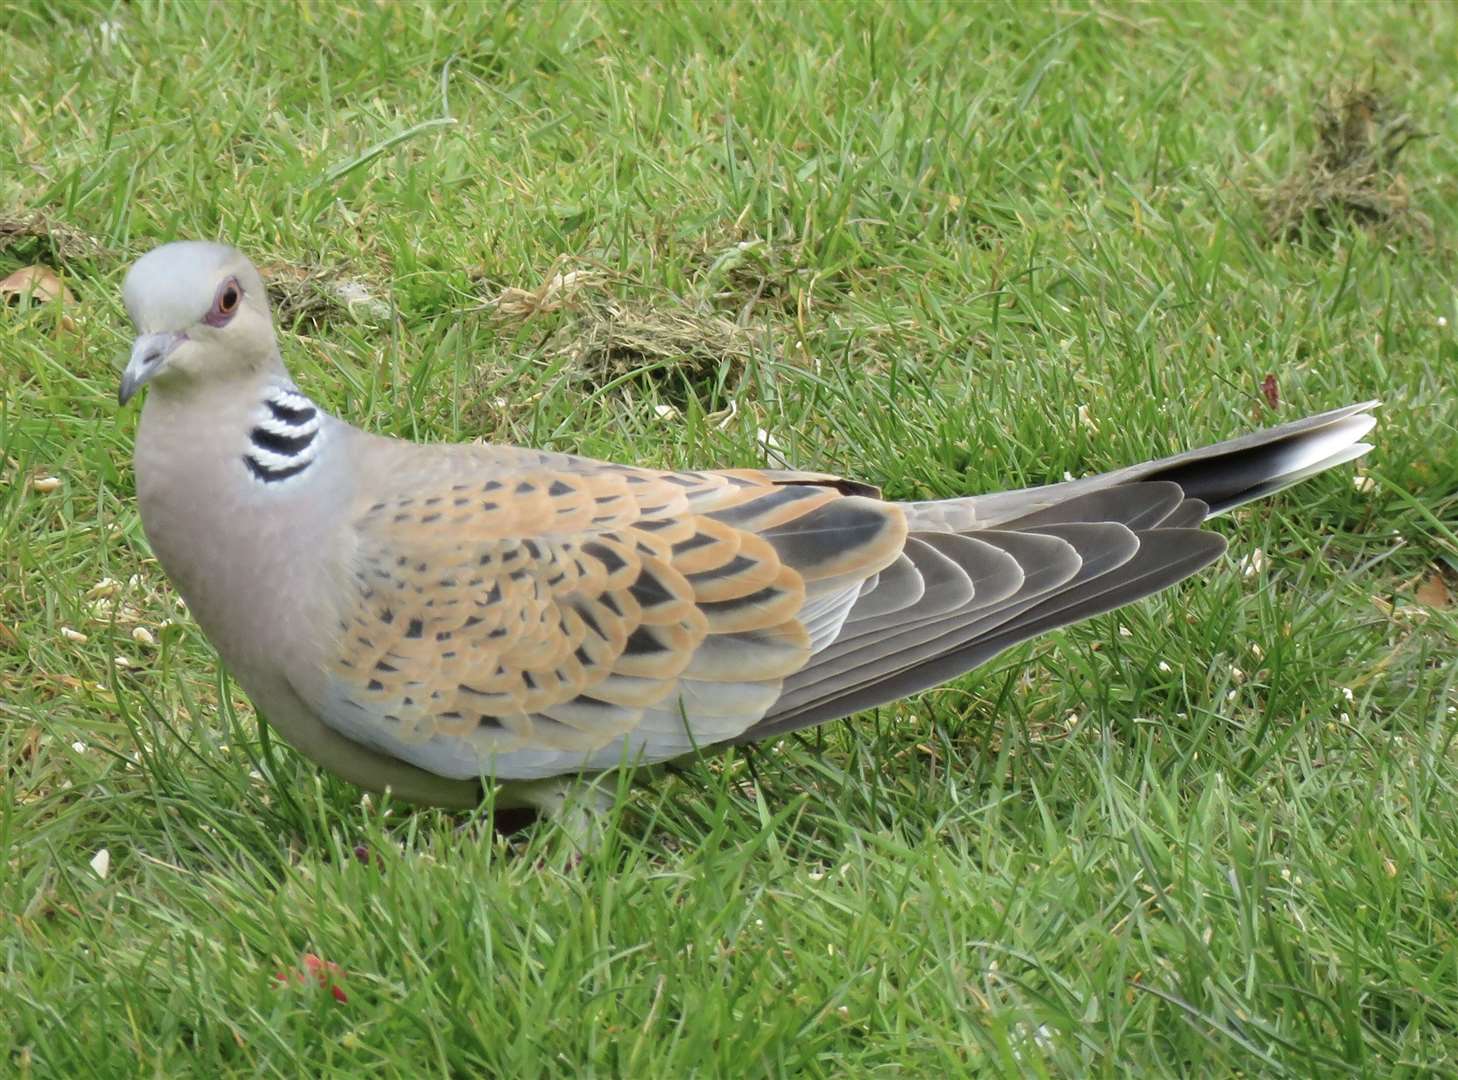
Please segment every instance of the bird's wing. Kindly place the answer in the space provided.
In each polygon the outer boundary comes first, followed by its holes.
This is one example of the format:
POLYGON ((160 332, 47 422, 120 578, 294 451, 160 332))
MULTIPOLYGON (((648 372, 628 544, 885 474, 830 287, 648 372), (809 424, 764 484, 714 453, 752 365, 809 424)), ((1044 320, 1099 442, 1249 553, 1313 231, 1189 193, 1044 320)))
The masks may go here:
POLYGON ((1194 527, 1208 512, 1204 502, 1184 498, 1180 488, 1171 482, 1144 482, 1076 497, 999 528, 965 534, 921 531, 915 514, 903 556, 865 587, 847 615, 839 637, 784 683, 782 694, 764 718, 734 741, 752 741, 807 727, 895 700, 960 675, 1026 638, 1117 608, 1175 583, 1212 561, 1226 548, 1223 537, 1194 527), (928 586, 912 603, 917 578, 928 586))
POLYGON ((657 761, 734 737, 759 720, 780 695, 782 682, 834 636, 865 582, 899 558, 906 538, 905 516, 896 505, 843 493, 835 479, 797 473, 790 479, 757 472, 665 473, 521 451, 464 448, 430 455, 432 469, 409 468, 361 495, 344 531, 341 577, 330 591, 334 640, 322 673, 299 673, 294 685, 320 687, 311 703, 328 725, 360 742, 444 776, 524 779, 633 760, 657 761))

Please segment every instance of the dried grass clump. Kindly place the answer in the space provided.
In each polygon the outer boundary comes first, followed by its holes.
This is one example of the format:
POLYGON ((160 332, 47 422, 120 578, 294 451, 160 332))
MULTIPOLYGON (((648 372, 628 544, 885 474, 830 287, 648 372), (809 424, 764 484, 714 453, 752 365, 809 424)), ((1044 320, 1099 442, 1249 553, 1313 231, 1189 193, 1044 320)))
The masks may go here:
POLYGON ((1281 239, 1311 239, 1328 232, 1344 220, 1366 225, 1426 231, 1431 223, 1411 206, 1408 184, 1396 167, 1401 152, 1415 139, 1425 137, 1413 120, 1375 90, 1352 88, 1330 92, 1326 101, 1318 105, 1314 120, 1318 145, 1298 169, 1267 195, 1265 201, 1272 236, 1281 239))
POLYGON ((549 314, 556 316, 542 343, 542 354, 549 359, 566 359, 575 377, 594 387, 640 379, 655 386, 668 399, 682 405, 691 393, 706 405, 736 383, 754 350, 753 339, 749 330, 712 310, 703 299, 689 307, 681 296, 652 303, 622 300, 599 288, 609 276, 598 270, 565 270, 558 264, 536 288, 503 287, 488 304, 502 321, 520 323, 549 314))
POLYGON ((388 320, 393 313, 390 304, 379 296, 371 285, 335 271, 318 268, 307 268, 279 262, 259 266, 278 325, 287 327, 321 329, 344 317, 354 321, 379 322, 388 320))
POLYGON ((81 230, 57 221, 39 212, 28 212, 21 214, 0 213, 0 254, 9 255, 27 263, 42 263, 55 267, 78 262, 96 262, 109 254, 109 247, 97 238, 81 230))
POLYGON ((554 336, 548 355, 568 357, 582 377, 598 387, 628 375, 640 374, 663 386, 673 398, 686 382, 703 398, 712 396, 715 386, 732 386, 749 361, 753 348, 749 332, 725 318, 713 313, 669 306, 641 306, 600 296, 577 307, 554 336))
POLYGON ((599 283, 603 277, 596 272, 585 270, 563 271, 554 266, 552 273, 533 290, 512 286, 504 287, 491 303, 500 317, 509 321, 524 321, 538 315, 557 311, 568 305, 580 290, 599 283))

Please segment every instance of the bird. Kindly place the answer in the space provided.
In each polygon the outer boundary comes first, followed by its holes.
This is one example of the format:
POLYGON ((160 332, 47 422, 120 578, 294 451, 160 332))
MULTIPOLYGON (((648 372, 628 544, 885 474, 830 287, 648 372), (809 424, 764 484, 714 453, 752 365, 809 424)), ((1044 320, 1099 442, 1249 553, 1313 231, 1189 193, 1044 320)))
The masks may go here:
POLYGON ((154 554, 220 658, 272 728, 310 760, 354 784, 411 803, 475 809, 490 789, 495 805, 592 818, 613 800, 601 778, 723 747, 765 740, 865 711, 944 683, 1024 640, 1133 602, 1193 575, 1227 550, 1225 538, 1200 526, 1209 518, 1366 453, 1376 402, 1351 405, 1159 460, 1047 486, 931 501, 887 502, 872 485, 827 474, 774 469, 667 471, 526 448, 476 444, 423 444, 371 434, 331 414, 293 382, 282 357, 263 280, 246 256, 231 246, 184 239, 149 250, 126 273, 122 296, 137 334, 118 387, 121 406, 148 387, 134 441, 135 488, 143 529, 154 554))

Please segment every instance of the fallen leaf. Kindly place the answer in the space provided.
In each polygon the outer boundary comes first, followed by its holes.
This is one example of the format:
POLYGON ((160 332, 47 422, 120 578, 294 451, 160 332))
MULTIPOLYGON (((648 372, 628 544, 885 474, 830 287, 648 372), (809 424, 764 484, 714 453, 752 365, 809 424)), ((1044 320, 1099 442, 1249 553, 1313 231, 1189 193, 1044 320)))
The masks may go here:
POLYGON ((65 305, 74 305, 77 299, 49 267, 34 265, 21 268, 0 281, 0 297, 4 297, 6 301, 27 297, 38 302, 47 302, 60 298, 65 305))
POLYGON ((121 588, 121 583, 112 577, 104 577, 90 588, 85 595, 87 599, 106 598, 114 596, 121 588))
POLYGON ((32 725, 21 738, 18 747, 9 764, 8 768, 17 768, 21 765, 32 760, 37 752, 41 736, 41 728, 32 725))
POLYGON ((1280 396, 1277 381, 1274 374, 1267 374, 1261 384, 1261 391, 1269 407, 1273 410, 1278 410, 1280 403, 1280 396))
POLYGON ((68 333, 76 331, 76 323, 63 309, 77 304, 76 298, 53 271, 46 267, 37 265, 21 268, 0 281, 0 303, 18 303, 27 298, 31 303, 43 304, 58 300, 63 308, 59 321, 60 328, 68 333))
POLYGON ((1451 593, 1444 579, 1440 573, 1433 571, 1418 587, 1415 594, 1415 599, 1421 604, 1434 609, 1446 609, 1452 606, 1453 601, 1451 593))
POLYGON ((757 428, 756 439, 764 454, 766 461, 772 468, 785 469, 793 468, 785 455, 783 446, 770 432, 763 428, 757 428))

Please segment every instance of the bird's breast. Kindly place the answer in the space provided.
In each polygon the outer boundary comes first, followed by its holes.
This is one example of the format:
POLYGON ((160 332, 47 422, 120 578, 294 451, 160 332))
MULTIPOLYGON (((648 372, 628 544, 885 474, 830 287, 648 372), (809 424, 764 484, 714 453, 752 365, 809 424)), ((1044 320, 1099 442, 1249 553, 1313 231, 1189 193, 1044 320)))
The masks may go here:
POLYGON ((324 580, 342 520, 343 485, 325 456, 314 462, 308 471, 285 484, 261 482, 248 468, 246 434, 231 441, 224 431, 148 439, 145 423, 137 441, 136 486, 144 531, 161 566, 210 641, 236 673, 272 663, 280 652, 314 648, 320 627, 309 627, 315 598, 327 591, 324 580))

